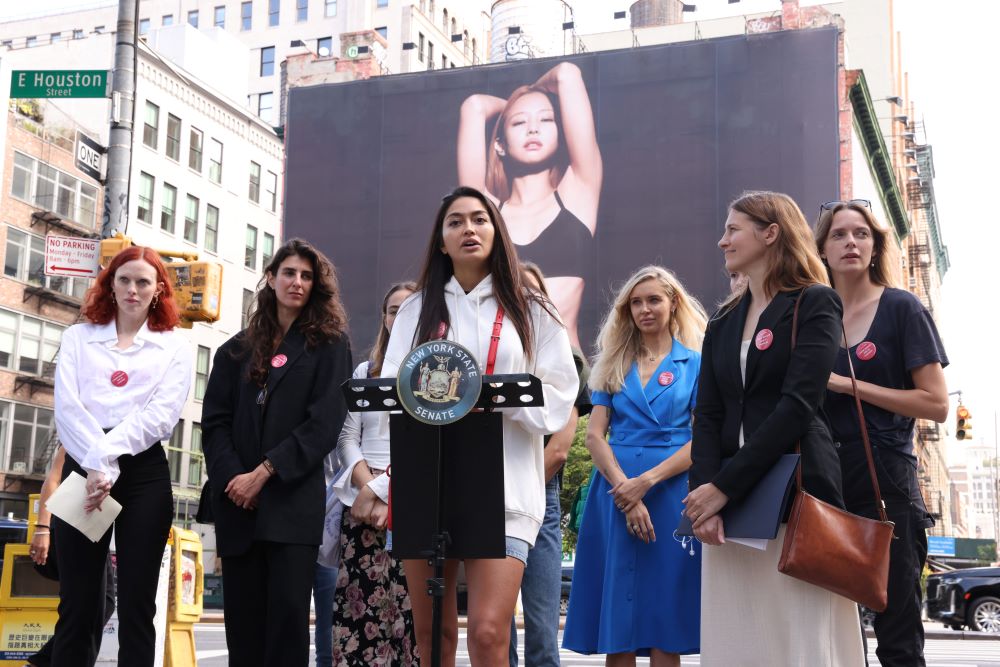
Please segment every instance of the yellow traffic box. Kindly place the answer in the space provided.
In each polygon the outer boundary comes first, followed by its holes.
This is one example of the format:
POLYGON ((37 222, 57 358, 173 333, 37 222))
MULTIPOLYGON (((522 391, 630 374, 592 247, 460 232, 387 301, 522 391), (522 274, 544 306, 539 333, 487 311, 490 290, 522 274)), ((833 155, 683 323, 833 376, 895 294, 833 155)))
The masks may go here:
POLYGON ((0 667, 22 667, 27 658, 39 650, 53 634, 58 614, 58 583, 42 577, 34 568, 29 554, 30 544, 8 543, 4 548, 3 570, 0 579, 0 667))
POLYGON ((218 320, 221 313, 222 265, 214 262, 195 261, 191 262, 170 262, 165 265, 174 293, 174 298, 182 319, 192 322, 214 322, 218 320))
POLYGON ((199 535, 193 531, 172 527, 170 535, 171 559, 165 658, 164 667, 193 667, 197 666, 193 625, 201 619, 204 584, 203 550, 199 535))

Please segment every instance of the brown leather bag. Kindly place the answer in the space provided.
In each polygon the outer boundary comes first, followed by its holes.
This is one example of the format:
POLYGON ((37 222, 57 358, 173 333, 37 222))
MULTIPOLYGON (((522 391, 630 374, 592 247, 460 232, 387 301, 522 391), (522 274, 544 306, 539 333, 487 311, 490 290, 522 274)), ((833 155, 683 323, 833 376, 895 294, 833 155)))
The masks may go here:
MULTIPOLYGON (((780 572, 825 589, 857 602, 876 612, 884 611, 887 605, 887 586, 890 550, 894 524, 887 519, 875 469, 871 446, 857 389, 857 384, 846 336, 842 329, 849 365, 857 413, 880 520, 874 520, 856 515, 822 501, 804 491, 802 484, 801 462, 796 477, 797 490, 788 522, 778 568, 780 572)), ((792 345, 794 349, 799 305, 797 301, 793 318, 792 345)))

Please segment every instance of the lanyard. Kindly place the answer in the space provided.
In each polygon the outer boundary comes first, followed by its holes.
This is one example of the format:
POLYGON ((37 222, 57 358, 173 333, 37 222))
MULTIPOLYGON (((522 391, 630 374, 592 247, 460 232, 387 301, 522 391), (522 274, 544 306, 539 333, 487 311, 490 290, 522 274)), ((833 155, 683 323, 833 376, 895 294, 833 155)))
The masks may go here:
MULTIPOLYGON (((487 375, 493 374, 498 348, 503 320, 505 312, 502 305, 498 305, 496 316, 493 326, 485 373, 487 375)), ((442 321, 439 332, 439 338, 444 338, 447 332, 447 326, 442 321)))

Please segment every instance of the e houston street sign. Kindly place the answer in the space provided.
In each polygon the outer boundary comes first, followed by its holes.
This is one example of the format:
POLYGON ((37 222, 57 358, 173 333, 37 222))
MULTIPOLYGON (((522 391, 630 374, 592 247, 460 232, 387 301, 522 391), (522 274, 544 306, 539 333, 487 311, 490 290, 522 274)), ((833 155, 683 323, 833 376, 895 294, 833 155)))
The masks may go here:
POLYGON ((103 98, 109 96, 109 71, 105 70, 16 70, 12 71, 10 97, 15 99, 28 98, 103 98))

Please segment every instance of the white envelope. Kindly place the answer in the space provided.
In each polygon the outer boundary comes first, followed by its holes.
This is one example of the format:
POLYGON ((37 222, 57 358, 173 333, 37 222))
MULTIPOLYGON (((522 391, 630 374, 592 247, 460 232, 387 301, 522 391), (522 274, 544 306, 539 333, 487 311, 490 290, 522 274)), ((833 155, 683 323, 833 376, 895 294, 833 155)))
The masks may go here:
POLYGON ((88 512, 83 508, 87 495, 85 478, 73 471, 60 485, 46 502, 46 507, 51 513, 79 530, 93 542, 100 540, 122 510, 121 504, 109 496, 101 503, 101 509, 88 512))

